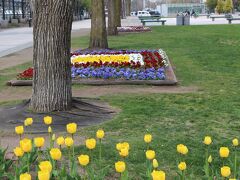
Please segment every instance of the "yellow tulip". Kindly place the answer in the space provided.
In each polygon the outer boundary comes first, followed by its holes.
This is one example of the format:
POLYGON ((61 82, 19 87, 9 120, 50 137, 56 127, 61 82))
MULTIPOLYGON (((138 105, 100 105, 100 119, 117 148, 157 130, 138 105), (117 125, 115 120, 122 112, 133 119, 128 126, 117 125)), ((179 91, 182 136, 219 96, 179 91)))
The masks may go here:
POLYGON ((51 158, 54 160, 60 160, 62 155, 61 151, 59 150, 61 149, 56 148, 52 148, 50 151, 51 158))
POLYGON ((153 163, 152 161, 153 166, 155 169, 158 168, 159 164, 158 166, 158 161, 155 159, 153 159, 153 163))
POLYGON ((158 171, 154 170, 151 174, 153 180, 165 180, 165 172, 163 171, 158 171))
POLYGON ((229 151, 228 147, 221 147, 219 151, 220 157, 225 158, 227 158, 229 155, 229 151))
POLYGON ((25 173, 20 175, 20 180, 31 180, 31 175, 29 173, 25 173))
POLYGON ((57 140, 57 144, 60 146, 64 145, 65 142, 64 137, 60 136, 62 137, 58 137, 57 140))
POLYGON ((15 130, 16 134, 21 135, 24 133, 24 127, 22 126, 19 126, 15 127, 15 130))
POLYGON ((89 156, 87 155, 80 155, 78 158, 79 164, 83 166, 87 166, 88 165, 90 160, 89 161, 89 156))
POLYGON ((38 180, 50 180, 50 172, 46 171, 38 171, 38 180))
POLYGON ((155 157, 155 151, 151 150, 147 150, 145 154, 146 154, 146 158, 150 160, 154 159, 155 157))
POLYGON ((52 133, 52 129, 50 125, 48 128, 48 133, 52 133))
POLYGON ((15 156, 20 157, 22 157, 24 153, 24 152, 20 147, 16 147, 14 150, 14 152, 15 156))
POLYGON ((152 135, 150 134, 145 134, 144 139, 144 140, 146 143, 150 143, 152 140, 152 135))
POLYGON ((119 143, 116 145, 116 149, 119 151, 123 148, 127 148, 129 151, 130 147, 129 143, 125 142, 121 143, 119 143))
POLYGON ((127 157, 129 153, 129 150, 125 147, 126 148, 122 148, 119 152, 119 155, 123 157, 127 157))
POLYGON ((212 142, 212 140, 210 136, 206 136, 204 139, 203 143, 206 145, 210 145, 212 142))
POLYGON ((116 172, 121 173, 125 171, 126 167, 126 166, 125 162, 121 161, 119 161, 115 163, 115 168, 116 172))
POLYGON ((27 153, 27 152, 31 152, 32 148, 32 141, 29 139, 25 138, 21 140, 20 141, 20 146, 23 151, 27 153))
POLYGON ((77 124, 75 123, 71 123, 67 124, 66 128, 68 133, 71 134, 72 134, 76 133, 77 129, 77 124))
POLYGON ((177 152, 181 154, 186 155, 188 153, 188 149, 187 146, 183 145, 184 144, 181 144, 177 145, 177 152))
POLYGON ((239 142, 237 138, 233 139, 232 142, 233 146, 235 146, 235 147, 239 145, 239 142))
POLYGON ((178 165, 178 169, 182 171, 186 170, 187 166, 185 162, 180 162, 178 165))
POLYGON ((223 166, 221 169, 221 173, 222 177, 229 177, 231 173, 231 171, 230 167, 226 166, 223 166))
POLYGON ((91 150, 95 148, 96 146, 96 140, 93 138, 89 139, 87 139, 85 143, 87 148, 91 150))
POLYGON ((48 116, 44 117, 44 122, 47 126, 48 125, 52 124, 52 117, 48 116))
POLYGON ((208 163, 212 163, 212 157, 211 154, 208 158, 208 163))
POLYGON ((96 137, 99 139, 105 138, 104 137, 105 134, 104 131, 101 129, 96 132, 96 137))
POLYGON ((71 137, 67 137, 66 139, 65 137, 65 145, 69 147, 71 147, 74 143, 73 139, 71 137))
POLYGON ((40 161, 39 168, 41 171, 48 171, 50 173, 52 170, 52 165, 50 161, 42 161, 41 163, 40 161))
POLYGON ((34 143, 37 148, 40 148, 44 146, 45 140, 43 137, 38 137, 34 138, 34 143))
POLYGON ((33 121, 33 119, 31 118, 26 118, 24 122, 24 125, 27 126, 28 126, 32 125, 33 121))

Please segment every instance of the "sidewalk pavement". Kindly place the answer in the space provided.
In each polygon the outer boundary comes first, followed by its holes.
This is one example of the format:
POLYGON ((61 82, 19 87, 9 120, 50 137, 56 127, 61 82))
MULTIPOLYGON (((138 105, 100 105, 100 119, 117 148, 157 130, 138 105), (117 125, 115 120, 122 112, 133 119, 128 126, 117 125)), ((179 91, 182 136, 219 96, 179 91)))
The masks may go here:
MULTIPOLYGON (((23 28, 17 28, 1 30, 0 33, 0 57, 2 57, 22 50, 33 46, 33 35, 32 28, 25 27, 23 28)), ((224 18, 218 18, 213 21, 209 18, 203 17, 200 17, 196 18, 191 18, 190 20, 190 24, 193 25, 202 25, 221 24, 228 24, 228 21, 224 18)), ((82 20, 84 21, 79 21, 73 22, 72 29, 73 34, 74 33, 82 29, 90 29, 91 27, 91 20, 82 20)), ((127 19, 123 19, 122 22, 122 26, 132 26, 141 25, 140 19, 139 21, 137 17, 128 17, 127 19)), ((166 18, 167 22, 166 21, 166 25, 176 25, 176 18, 166 18)), ((145 24, 150 26, 159 25, 159 23, 151 23, 149 24, 145 24)), ((235 24, 239 23, 239 21, 234 21, 231 23, 235 24)))

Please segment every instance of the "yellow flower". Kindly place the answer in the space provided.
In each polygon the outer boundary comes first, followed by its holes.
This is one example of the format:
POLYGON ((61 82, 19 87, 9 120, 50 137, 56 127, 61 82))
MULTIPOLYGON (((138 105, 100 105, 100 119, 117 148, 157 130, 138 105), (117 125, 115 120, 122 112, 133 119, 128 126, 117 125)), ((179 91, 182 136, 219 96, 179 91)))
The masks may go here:
POLYGON ((48 133, 52 133, 52 129, 50 125, 48 128, 48 133))
POLYGON ((208 158, 208 163, 212 163, 212 157, 211 154, 208 158))
POLYGON ((151 150, 147 150, 146 153, 146 158, 150 160, 154 159, 155 157, 155 151, 151 150))
POLYGON ((38 180, 49 180, 50 178, 50 172, 46 171, 38 171, 38 180))
POLYGON ((129 151, 130 147, 129 143, 125 142, 121 143, 119 143, 116 145, 116 149, 119 151, 123 148, 127 148, 129 151))
POLYGON ((40 161, 39 168, 41 171, 48 171, 50 173, 52 170, 52 165, 50 161, 42 161, 41 163, 40 161))
POLYGON ((71 147, 72 146, 74 142, 72 138, 71 137, 67 137, 66 139, 65 137, 65 145, 69 147, 71 147))
POLYGON ((96 146, 96 140, 93 138, 89 139, 87 139, 85 143, 86 143, 86 147, 91 150, 95 148, 96 146))
POLYGON ((45 140, 43 137, 38 137, 34 138, 34 143, 37 148, 40 148, 44 146, 45 140))
POLYGON ((25 138, 21 140, 20 141, 20 145, 21 149, 25 152, 30 152, 32 149, 32 141, 29 139, 25 138))
POLYGON ((115 168, 116 172, 121 173, 125 171, 126 167, 126 166, 125 162, 121 161, 119 161, 115 163, 115 168))
POLYGON ((59 150, 61 149, 56 148, 52 148, 50 151, 51 158, 54 160, 60 160, 62 155, 61 151, 59 150))
POLYGON ((22 126, 19 126, 15 127, 15 130, 16 134, 21 135, 24 133, 24 127, 22 126))
POLYGON ((129 152, 128 148, 126 147, 124 148, 123 148, 119 151, 119 155, 123 157, 124 157, 128 156, 129 152))
POLYGON ((154 170, 151 174, 153 180, 165 180, 165 172, 163 171, 158 171, 154 170))
POLYGON ((104 131, 101 129, 96 132, 96 137, 99 139, 105 138, 104 137, 105 134, 104 131))
POLYGON ((56 137, 56 135, 54 133, 52 136, 52 141, 55 141, 56 137))
POLYGON ((212 140, 210 136, 206 136, 204 139, 203 143, 206 145, 210 145, 212 142, 212 140))
POLYGON ((24 122, 24 125, 27 126, 28 126, 32 125, 33 121, 33 119, 31 118, 26 118, 24 122))
POLYGON ((89 161, 89 156, 87 155, 80 155, 78 158, 79 164, 83 166, 87 166, 88 165, 90 160, 89 161))
POLYGON ((31 175, 27 173, 22 174, 20 176, 20 180, 31 180, 31 175))
POLYGON ((52 117, 48 116, 44 117, 44 122, 47 126, 48 125, 52 124, 52 117))
POLYGON ((179 170, 183 171, 186 170, 187 165, 186 164, 185 162, 180 162, 178 165, 179 170))
POLYGON ((75 123, 69 123, 68 125, 67 123, 66 129, 67 127, 67 132, 71 134, 72 134, 76 133, 77 129, 77 124, 75 123))
POLYGON ((181 154, 186 155, 188 153, 188 149, 187 146, 183 145, 184 144, 181 144, 177 145, 177 152, 181 154))
POLYGON ((64 145, 65 142, 64 137, 60 136, 62 137, 58 137, 57 139, 57 143, 59 146, 64 145))
POLYGON ((14 152, 15 156, 20 157, 22 157, 24 153, 24 152, 20 147, 16 147, 14 150, 14 152))
POLYGON ((155 169, 158 168, 158 161, 155 159, 153 159, 153 163, 152 161, 153 166, 155 169))
POLYGON ((150 134, 145 134, 144 139, 144 140, 146 143, 150 143, 152 140, 152 135, 150 134))
POLYGON ((231 171, 230 167, 226 166, 223 166, 221 169, 221 173, 222 177, 229 177, 231 173, 231 171))
POLYGON ((237 138, 233 139, 232 142, 233 146, 238 146, 239 144, 239 142, 237 138))
POLYGON ((228 147, 221 147, 219 151, 220 157, 225 158, 227 158, 229 155, 229 151, 228 147))

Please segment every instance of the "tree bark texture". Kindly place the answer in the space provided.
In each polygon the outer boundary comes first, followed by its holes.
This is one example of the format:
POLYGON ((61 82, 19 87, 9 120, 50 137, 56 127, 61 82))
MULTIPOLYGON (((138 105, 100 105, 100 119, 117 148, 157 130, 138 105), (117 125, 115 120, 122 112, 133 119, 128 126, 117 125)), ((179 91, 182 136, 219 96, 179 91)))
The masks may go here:
POLYGON ((122 4, 121 0, 115 0, 116 2, 116 11, 115 15, 116 19, 115 22, 116 20, 117 27, 121 27, 121 12, 122 6, 121 8, 122 4))
POLYGON ((92 11, 91 22, 91 28, 90 41, 89 48, 93 49, 96 48, 108 48, 107 33, 106 28, 105 11, 104 4, 104 0, 91 0, 92 11))
POLYGON ((126 1, 124 0, 122 0, 122 4, 121 13, 121 17, 122 19, 126 19, 126 1))
POLYGON ((115 15, 116 17, 115 11, 116 13, 116 1, 114 0, 108 0, 108 35, 116 35, 118 34, 117 29, 116 19, 115 15))
POLYGON ((30 106, 31 109, 36 112, 43 112, 62 111, 69 110, 71 107, 72 96, 71 81, 71 71, 70 52, 71 38, 72 16, 73 9, 72 11, 73 0, 35 0, 34 4, 33 29, 34 42, 33 49, 33 62, 34 70, 33 83, 32 96, 30 106))
POLYGON ((130 16, 131 10, 131 0, 126 0, 126 16, 130 16))

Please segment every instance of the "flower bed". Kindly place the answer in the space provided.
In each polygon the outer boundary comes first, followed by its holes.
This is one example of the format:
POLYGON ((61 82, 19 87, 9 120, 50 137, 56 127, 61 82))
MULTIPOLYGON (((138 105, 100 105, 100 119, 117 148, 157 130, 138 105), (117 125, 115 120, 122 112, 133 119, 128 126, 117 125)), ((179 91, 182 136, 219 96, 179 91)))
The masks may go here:
POLYGON ((117 28, 118 32, 146 32, 151 31, 151 28, 150 27, 140 26, 122 26, 124 27, 119 27, 117 28))
MULTIPOLYGON (((97 79, 111 79, 134 80, 164 80, 166 77, 165 73, 165 69, 168 65, 168 58, 166 54, 163 50, 99 50, 95 51, 89 50, 78 50, 71 54, 71 58, 72 66, 71 70, 72 72, 72 78, 97 79)), ((18 75, 16 79, 23 80, 28 80, 32 79, 33 75, 33 68, 29 68, 18 75)))

